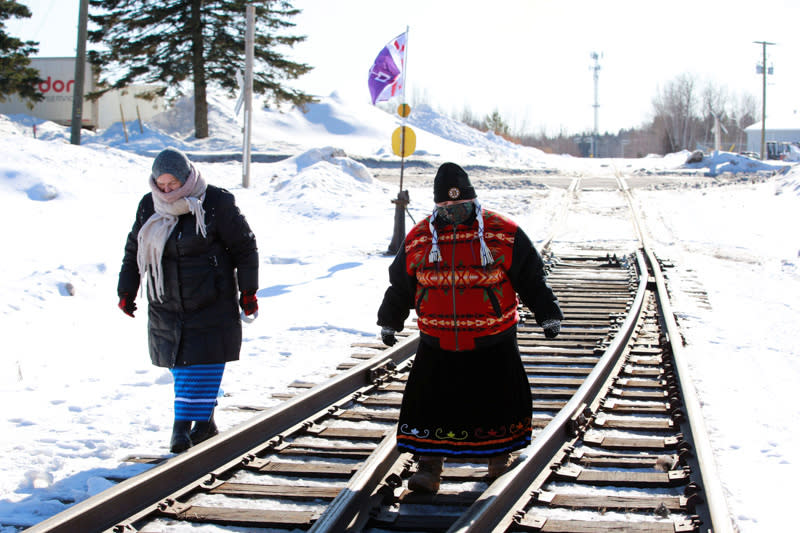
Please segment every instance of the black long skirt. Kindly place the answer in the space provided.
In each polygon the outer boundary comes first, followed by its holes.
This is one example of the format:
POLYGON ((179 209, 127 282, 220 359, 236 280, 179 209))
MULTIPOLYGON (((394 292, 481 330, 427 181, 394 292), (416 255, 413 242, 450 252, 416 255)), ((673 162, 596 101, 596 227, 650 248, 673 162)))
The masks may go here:
POLYGON ((489 347, 463 352, 451 352, 420 342, 404 393, 397 431, 397 445, 400 452, 458 457, 487 457, 526 447, 531 441, 531 424, 532 400, 529 383, 521 361, 516 335, 510 335, 507 339, 489 347))

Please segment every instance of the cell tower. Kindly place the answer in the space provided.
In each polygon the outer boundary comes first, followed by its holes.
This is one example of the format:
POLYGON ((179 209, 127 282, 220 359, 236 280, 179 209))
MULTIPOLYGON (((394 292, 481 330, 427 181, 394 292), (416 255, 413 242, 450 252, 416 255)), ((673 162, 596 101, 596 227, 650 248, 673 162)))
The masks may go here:
POLYGON ((594 65, 590 67, 593 71, 594 91, 594 102, 593 106, 594 112, 594 126, 592 140, 592 157, 597 157, 598 127, 598 113, 599 109, 598 94, 599 71, 601 68, 599 63, 599 59, 603 55, 593 52, 589 55, 594 61, 594 65))

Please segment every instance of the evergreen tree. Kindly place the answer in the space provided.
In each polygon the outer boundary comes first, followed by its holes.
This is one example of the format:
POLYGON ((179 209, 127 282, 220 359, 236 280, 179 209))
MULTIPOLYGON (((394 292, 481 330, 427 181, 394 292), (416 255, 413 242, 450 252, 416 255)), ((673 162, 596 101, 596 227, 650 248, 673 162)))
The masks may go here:
POLYGON ((202 139, 208 136, 206 88, 209 83, 214 83, 234 94, 238 89, 235 72, 244 70, 245 55, 246 5, 251 2, 256 8, 253 85, 254 94, 267 94, 275 103, 288 102, 301 106, 313 101, 312 97, 285 85, 285 80, 295 79, 311 70, 310 66, 290 61, 276 49, 280 46, 292 46, 306 37, 279 35, 280 30, 295 26, 289 19, 299 13, 288 0, 265 0, 254 2, 242 0, 90 0, 90 20, 98 29, 88 32, 91 43, 102 43, 103 49, 89 51, 89 61, 98 68, 104 69, 107 74, 101 81, 103 88, 95 96, 112 88, 121 88, 139 82, 163 82, 180 94, 180 83, 189 78, 193 81, 195 111, 195 136, 202 139))
POLYGON ((31 13, 27 7, 13 0, 0 0, 0 102, 5 102, 7 96, 15 94, 27 101, 29 107, 32 108, 34 103, 43 99, 43 95, 37 91, 36 85, 41 81, 38 70, 30 67, 30 60, 28 56, 38 51, 38 42, 24 41, 6 34, 4 21, 10 18, 31 18, 31 13))
POLYGON ((491 131, 498 135, 508 135, 509 129, 508 125, 504 121, 501 116, 498 110, 494 110, 492 114, 487 116, 484 120, 484 126, 486 130, 491 131))

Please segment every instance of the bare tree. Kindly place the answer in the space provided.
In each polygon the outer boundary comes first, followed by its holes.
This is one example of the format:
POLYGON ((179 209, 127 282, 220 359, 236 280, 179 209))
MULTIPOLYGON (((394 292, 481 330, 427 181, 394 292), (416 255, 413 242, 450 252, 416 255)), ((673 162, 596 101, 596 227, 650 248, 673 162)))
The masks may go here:
POLYGON ((727 112, 729 105, 727 88, 709 83, 702 91, 702 102, 703 115, 702 119, 704 144, 709 145, 713 139, 716 119, 720 121, 721 127, 727 130, 730 121, 727 112))
POLYGON ((737 143, 742 147, 746 147, 747 143, 745 129, 761 120, 761 109, 755 97, 751 94, 745 93, 736 98, 732 104, 731 115, 732 126, 729 127, 737 143))
POLYGON ((458 119, 463 123, 469 126, 479 129, 481 125, 481 121, 477 118, 469 107, 465 105, 458 119))
POLYGON ((761 119, 761 109, 755 97, 751 94, 742 94, 734 103, 735 106, 732 115, 736 118, 738 126, 743 129, 757 122, 761 119))
POLYGON ((663 90, 659 91, 653 101, 654 113, 654 123, 664 136, 666 150, 670 152, 691 148, 696 140, 694 127, 697 123, 698 92, 696 87, 697 83, 695 77, 689 74, 682 74, 672 81, 667 83, 663 90))

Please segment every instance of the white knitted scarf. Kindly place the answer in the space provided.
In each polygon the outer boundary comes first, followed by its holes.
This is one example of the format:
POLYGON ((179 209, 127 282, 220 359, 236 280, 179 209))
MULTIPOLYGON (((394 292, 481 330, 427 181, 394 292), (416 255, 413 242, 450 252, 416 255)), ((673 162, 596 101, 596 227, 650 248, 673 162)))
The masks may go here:
POLYGON ((149 182, 152 192, 155 211, 139 230, 137 260, 140 276, 147 277, 149 294, 154 295, 161 303, 164 292, 162 257, 165 244, 178 221, 179 216, 190 212, 195 215, 196 231, 206 237, 205 214, 202 204, 204 200, 207 184, 192 164, 190 174, 186 181, 179 189, 166 193, 160 190, 151 176, 149 182))
MULTIPOLYGON (((476 197, 473 201, 475 207, 478 224, 478 235, 480 242, 480 252, 482 267, 495 262, 490 250, 486 244, 484 238, 484 224, 482 208, 476 197)), ((429 229, 432 235, 432 245, 428 260, 432 263, 443 261, 438 243, 438 235, 434 225, 434 220, 436 217, 436 208, 434 208, 434 212, 429 218, 429 229)))

